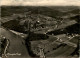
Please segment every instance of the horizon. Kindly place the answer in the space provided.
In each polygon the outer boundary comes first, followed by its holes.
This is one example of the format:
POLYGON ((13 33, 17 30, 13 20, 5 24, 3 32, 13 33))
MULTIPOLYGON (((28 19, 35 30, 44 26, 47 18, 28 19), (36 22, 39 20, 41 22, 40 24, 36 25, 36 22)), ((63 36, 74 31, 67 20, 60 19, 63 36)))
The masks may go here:
POLYGON ((80 6, 80 0, 1 0, 0 5, 1 6, 80 6))

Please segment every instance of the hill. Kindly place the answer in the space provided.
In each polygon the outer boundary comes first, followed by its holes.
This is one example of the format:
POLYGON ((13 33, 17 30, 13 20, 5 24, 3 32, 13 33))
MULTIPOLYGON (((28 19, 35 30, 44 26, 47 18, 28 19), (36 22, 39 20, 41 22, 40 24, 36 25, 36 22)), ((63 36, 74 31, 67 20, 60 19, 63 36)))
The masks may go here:
POLYGON ((52 17, 54 17, 62 15, 62 12, 61 12, 57 10, 52 9, 47 7, 35 6, 34 7, 30 6, 2 6, 1 9, 2 10, 1 13, 2 14, 1 17, 8 16, 9 16, 15 13, 16 14, 25 13, 31 11, 32 14, 40 14, 52 17), (5 12, 5 10, 6 10, 6 11, 5 12))

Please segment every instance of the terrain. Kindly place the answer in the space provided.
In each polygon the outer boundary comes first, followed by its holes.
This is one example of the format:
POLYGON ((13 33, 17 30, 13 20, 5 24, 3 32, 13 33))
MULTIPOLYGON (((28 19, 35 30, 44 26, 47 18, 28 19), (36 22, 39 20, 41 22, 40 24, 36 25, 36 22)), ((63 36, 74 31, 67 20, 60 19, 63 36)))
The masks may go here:
MULTIPOLYGON (((42 55, 46 57, 79 57, 79 43, 78 45, 80 38, 79 40, 80 34, 80 29, 79 31, 80 27, 79 28, 80 24, 80 18, 79 20, 80 14, 79 12, 80 10, 78 6, 64 6, 66 7, 62 6, 1 6, 1 21, 0 19, 1 23, 1 35, 5 37, 11 42, 7 52, 5 53, 12 53, 17 52, 22 53, 21 57, 25 57, 24 58, 29 56, 30 57, 39 57, 42 55), (41 47, 40 51, 38 48, 37 50, 37 46, 41 45, 40 49, 41 47), (37 52, 38 53, 41 51, 41 55, 39 54, 38 56, 37 52), (42 50, 41 49, 43 49, 44 49, 44 53, 42 50), (14 51, 12 50, 15 49, 14 51), (10 31, 11 30, 13 31, 10 31), (47 45, 48 44, 50 45, 47 45), (45 46, 47 47, 44 47, 45 46), (64 50, 61 50, 62 49, 64 50)), ((5 46, 3 47, 3 51, 5 50, 6 45, 3 43, 2 45, 4 44, 5 46)), ((11 56, 13 58, 15 57, 13 56, 13 57, 11 56)), ((4 54, 3 52, 1 53, 4 54)), ((1 41, 3 42, 3 40, 1 41)), ((14 56, 16 57, 18 56, 14 56)))

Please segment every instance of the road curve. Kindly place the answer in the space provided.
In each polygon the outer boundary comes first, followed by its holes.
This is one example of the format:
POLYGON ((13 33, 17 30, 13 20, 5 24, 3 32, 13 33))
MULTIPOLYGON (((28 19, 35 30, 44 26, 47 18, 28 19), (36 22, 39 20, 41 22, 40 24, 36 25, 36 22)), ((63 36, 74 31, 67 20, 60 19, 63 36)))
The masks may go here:
POLYGON ((10 43, 8 48, 7 49, 7 53, 6 53, 8 57, 9 58, 27 58, 25 57, 31 58, 29 55, 29 54, 25 45, 25 41, 19 36, 15 34, 8 30, 1 28, 0 27, 1 32, 1 36, 2 35, 6 37, 6 39, 8 39, 10 43), (15 55, 16 53, 17 55, 15 55), (13 54, 13 55, 12 56, 12 54, 13 54), (20 55, 18 55, 18 54, 19 54, 20 55))

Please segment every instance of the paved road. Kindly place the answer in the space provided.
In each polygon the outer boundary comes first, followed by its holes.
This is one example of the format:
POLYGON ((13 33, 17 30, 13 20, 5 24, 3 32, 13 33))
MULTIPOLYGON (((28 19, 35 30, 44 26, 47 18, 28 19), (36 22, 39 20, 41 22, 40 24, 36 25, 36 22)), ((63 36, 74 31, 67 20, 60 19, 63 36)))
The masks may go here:
POLYGON ((2 35, 6 37, 6 39, 8 39, 10 44, 9 45, 8 50, 7 48, 7 53, 5 54, 8 54, 8 58, 25 58, 26 57, 31 58, 28 53, 28 52, 23 39, 15 34, 13 33, 8 30, 1 28, 0 27, 1 32, 1 36, 2 35), (12 55, 13 53, 13 57, 12 55), (16 54, 18 55, 15 55, 16 54))

